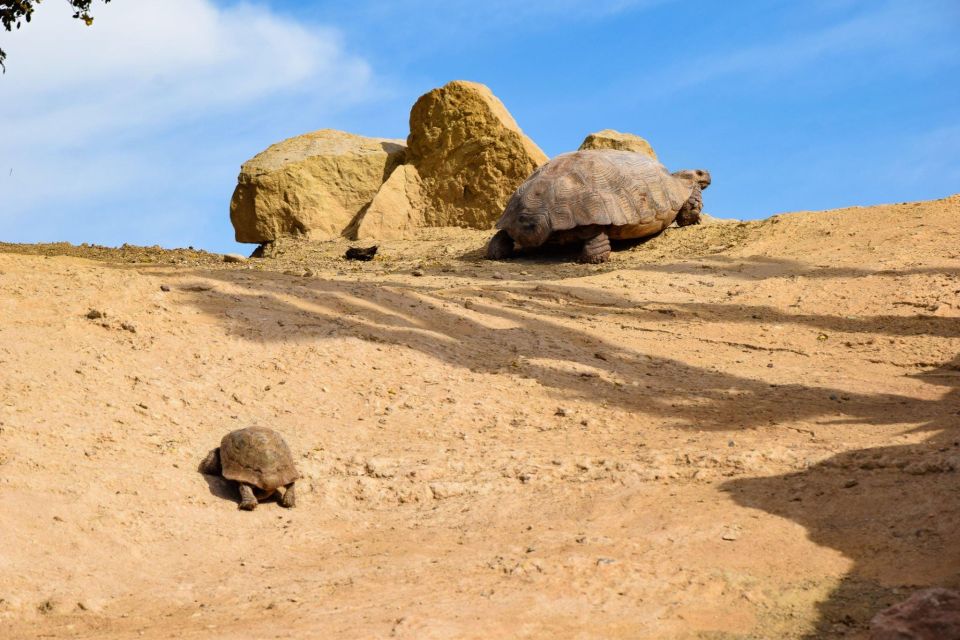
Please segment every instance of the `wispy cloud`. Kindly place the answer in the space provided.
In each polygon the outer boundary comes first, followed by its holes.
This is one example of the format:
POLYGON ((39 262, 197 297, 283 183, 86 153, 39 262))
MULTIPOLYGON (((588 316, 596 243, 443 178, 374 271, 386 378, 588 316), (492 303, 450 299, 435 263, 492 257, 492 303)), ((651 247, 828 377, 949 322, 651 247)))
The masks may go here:
POLYGON ((377 45, 402 58, 417 58, 433 56, 439 51, 473 46, 484 47, 493 42, 522 38, 524 33, 532 34, 552 30, 561 25, 574 25, 600 21, 629 12, 638 12, 677 2, 677 0, 383 0, 366 0, 359 12, 355 3, 344 3, 333 14, 352 24, 360 31, 370 25, 390 25, 389 29, 380 32, 377 45))
POLYGON ((74 21, 59 3, 43 3, 29 26, 3 40, 9 56, 7 73, 0 78, 0 120, 5 124, 0 143, 0 221, 6 224, 36 211, 51 211, 58 202, 127 195, 133 185, 155 182, 150 177, 187 181, 195 170, 209 164, 210 148, 171 147, 170 143, 192 126, 205 129, 203 144, 231 144, 228 133, 241 122, 258 118, 258 111, 283 98, 301 100, 317 113, 342 108, 370 93, 371 69, 364 60, 348 53, 337 30, 301 24, 279 16, 264 7, 243 4, 220 7, 210 0, 138 0, 112 3, 99 8, 95 25, 88 29, 74 21))
MULTIPOLYGON (((799 30, 788 36, 735 48, 730 48, 695 57, 667 70, 655 81, 663 94, 679 91, 726 77, 749 74, 753 80, 778 78, 809 65, 857 54, 875 54, 877 65, 910 65, 915 62, 910 55, 910 46, 923 42, 926 53, 921 64, 929 64, 931 60, 931 43, 940 35, 949 34, 951 24, 960 19, 960 8, 950 3, 933 1, 931 6, 917 7, 921 3, 890 1, 878 3, 844 2, 843 8, 855 7, 859 9, 845 19, 806 30, 799 30)), ((945 58, 956 58, 960 53, 960 43, 953 42, 951 37, 938 48, 945 58)))

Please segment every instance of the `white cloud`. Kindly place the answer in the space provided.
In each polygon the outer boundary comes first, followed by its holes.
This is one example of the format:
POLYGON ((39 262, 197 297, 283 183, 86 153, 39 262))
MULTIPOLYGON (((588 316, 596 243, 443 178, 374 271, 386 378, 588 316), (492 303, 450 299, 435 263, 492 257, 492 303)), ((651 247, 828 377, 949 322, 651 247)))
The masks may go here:
POLYGON ((4 132, 0 139, 0 221, 7 222, 61 200, 119 194, 153 175, 187 174, 191 152, 203 157, 203 149, 166 148, 167 155, 157 150, 183 134, 184 127, 205 124, 212 135, 204 142, 217 141, 217 130, 229 130, 228 122, 256 118, 258 106, 283 98, 301 98, 316 112, 338 109, 362 99, 371 89, 371 70, 365 61, 347 52, 337 30, 319 26, 305 26, 258 6, 243 4, 220 7, 210 0, 127 0, 97 6, 95 24, 88 28, 72 18, 64 3, 46 2, 39 6, 32 22, 19 31, 4 35, 3 46, 8 53, 7 74, 0 76, 0 118, 4 132))

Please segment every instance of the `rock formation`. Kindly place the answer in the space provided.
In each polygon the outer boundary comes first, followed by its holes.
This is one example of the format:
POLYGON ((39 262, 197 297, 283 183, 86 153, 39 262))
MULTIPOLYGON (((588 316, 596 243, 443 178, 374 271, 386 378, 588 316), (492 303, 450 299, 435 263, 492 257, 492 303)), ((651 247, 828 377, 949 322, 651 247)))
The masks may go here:
POLYGON ((417 228, 424 227, 424 204, 421 192, 421 181, 416 169, 411 165, 401 165, 396 168, 377 193, 355 227, 346 233, 347 237, 363 240, 380 240, 405 239, 413 236, 417 228))
POLYGON ((301 234, 311 239, 325 240, 339 237, 344 230, 374 197, 384 181, 403 160, 405 150, 404 141, 363 137, 339 131, 326 129, 291 138, 273 145, 244 164, 230 206, 230 213, 237 242, 262 243, 272 241, 282 234, 301 234))
POLYGON ((422 192, 427 206, 425 223, 432 226, 459 226, 489 230, 499 217, 512 193, 539 166, 548 160, 547 156, 523 133, 500 100, 484 85, 463 81, 454 81, 419 98, 411 110, 407 161, 415 166, 422 180, 422 192))
POLYGON ((299 235, 312 240, 329 240, 344 236, 351 239, 403 239, 422 226, 456 226, 490 229, 517 187, 540 165, 547 161, 546 155, 524 134, 501 102, 483 85, 457 80, 421 96, 410 113, 409 149, 402 140, 363 137, 329 129, 294 137, 271 146, 244 164, 229 208, 237 242, 266 243, 285 235, 299 235))
POLYGON ((589 134, 580 146, 578 150, 599 149, 610 149, 643 153, 657 161, 657 156, 649 143, 641 137, 627 133, 622 133, 611 129, 608 129, 589 134))

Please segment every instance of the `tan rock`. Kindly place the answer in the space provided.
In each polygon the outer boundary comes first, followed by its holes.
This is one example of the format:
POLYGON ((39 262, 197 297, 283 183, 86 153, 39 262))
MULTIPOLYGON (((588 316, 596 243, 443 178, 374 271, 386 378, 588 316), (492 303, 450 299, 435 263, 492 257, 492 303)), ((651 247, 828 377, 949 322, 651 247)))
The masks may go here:
POLYGON ((455 226, 489 229, 499 217, 512 193, 538 167, 549 159, 520 129, 501 101, 485 85, 463 81, 454 81, 420 97, 412 108, 408 141, 408 162, 415 166, 422 181, 422 193, 427 206, 425 223, 432 226, 455 226))
POLYGON ((411 165, 401 165, 396 168, 374 197, 370 205, 359 219, 355 229, 345 234, 349 237, 361 240, 386 240, 411 238, 417 229, 425 225, 424 211, 425 207, 421 190, 421 181, 415 167, 411 165))
POLYGON ((303 235, 310 239, 330 239, 338 237, 373 198, 386 178, 403 159, 405 154, 404 141, 378 138, 368 138, 330 129, 325 129, 288 139, 273 145, 244 164, 230 206, 230 213, 237 241, 258 243, 272 241, 285 234, 303 235))
POLYGON ((627 133, 623 133, 610 129, 588 134, 578 150, 601 149, 609 149, 644 153, 656 161, 657 157, 651 145, 642 137, 627 133))

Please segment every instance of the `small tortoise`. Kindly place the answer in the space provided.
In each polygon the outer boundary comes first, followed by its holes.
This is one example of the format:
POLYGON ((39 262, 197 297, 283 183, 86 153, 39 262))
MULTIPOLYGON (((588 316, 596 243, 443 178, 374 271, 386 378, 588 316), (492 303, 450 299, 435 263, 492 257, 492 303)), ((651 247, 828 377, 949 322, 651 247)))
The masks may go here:
POLYGON ((211 475, 222 475, 225 479, 237 482, 241 498, 239 509, 254 510, 260 500, 268 498, 275 493, 279 493, 281 506, 289 508, 295 506, 294 481, 299 478, 290 449, 279 433, 267 428, 254 426, 233 431, 223 437, 219 447, 210 451, 198 468, 201 473, 211 475))
POLYGON ((662 165, 644 154, 617 150, 585 150, 560 155, 538 169, 513 194, 496 226, 499 230, 487 246, 488 259, 504 259, 512 256, 516 248, 534 248, 546 244, 566 244, 583 241, 580 262, 596 263, 608 261, 610 252, 609 239, 635 239, 657 234, 676 220, 679 226, 699 223, 702 206, 701 191, 710 185, 710 173, 704 170, 688 170, 671 173, 662 165))

